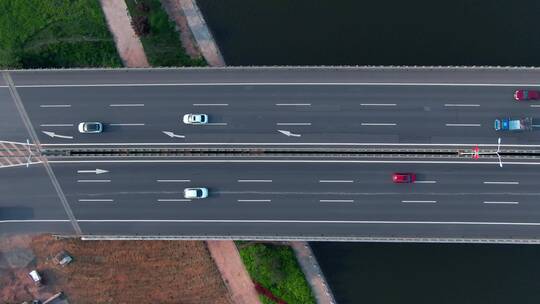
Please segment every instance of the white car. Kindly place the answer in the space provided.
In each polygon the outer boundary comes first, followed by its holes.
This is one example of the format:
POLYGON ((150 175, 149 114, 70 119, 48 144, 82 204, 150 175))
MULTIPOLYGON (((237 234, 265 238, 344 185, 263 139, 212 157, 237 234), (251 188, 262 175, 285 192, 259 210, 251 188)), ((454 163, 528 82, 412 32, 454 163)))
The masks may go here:
POLYGON ((78 124, 78 131, 81 133, 100 133, 103 131, 103 127, 102 123, 98 122, 82 122, 78 124))
POLYGON ((188 188, 184 189, 184 198, 189 199, 198 199, 207 198, 209 193, 207 188, 188 188))
POLYGON ((29 275, 36 286, 38 286, 38 287, 42 285, 42 279, 40 275, 36 270, 32 270, 29 274, 29 275))
POLYGON ((205 124, 208 122, 208 115, 206 114, 185 114, 183 117, 183 122, 186 124, 190 124, 194 125, 205 124))

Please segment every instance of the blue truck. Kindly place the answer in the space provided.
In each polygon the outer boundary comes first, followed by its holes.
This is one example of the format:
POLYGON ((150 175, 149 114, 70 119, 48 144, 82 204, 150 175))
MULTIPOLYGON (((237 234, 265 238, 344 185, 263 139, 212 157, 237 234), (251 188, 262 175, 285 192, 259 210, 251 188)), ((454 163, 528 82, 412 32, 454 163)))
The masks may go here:
POLYGON ((528 117, 523 118, 496 118, 494 122, 494 129, 497 131, 527 131, 532 130, 532 118, 528 117))

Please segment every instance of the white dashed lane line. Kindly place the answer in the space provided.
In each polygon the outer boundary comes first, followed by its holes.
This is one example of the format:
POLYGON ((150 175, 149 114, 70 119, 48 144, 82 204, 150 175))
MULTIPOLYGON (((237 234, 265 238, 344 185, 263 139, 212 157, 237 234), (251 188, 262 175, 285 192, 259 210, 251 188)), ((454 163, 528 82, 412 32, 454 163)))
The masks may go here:
POLYGON ((516 185, 520 183, 516 181, 484 181, 483 184, 487 184, 504 185, 516 185))
POLYGON ((355 181, 351 180, 319 180, 319 183, 352 183, 355 181))
POLYGON ((277 106, 311 106, 311 103, 276 103, 278 104, 274 104, 277 106))
POLYGON ((237 181, 240 183, 251 183, 249 182, 254 183, 270 183, 273 181, 271 180, 262 180, 264 179, 257 180, 253 179, 253 180, 246 179, 242 179, 237 181))
POLYGON ((72 127, 75 125, 73 124, 40 124, 41 127, 72 127))
POLYGON ((110 123, 112 124, 108 124, 111 126, 145 126, 145 123, 110 123))
POLYGON ((72 106, 69 104, 49 104, 47 105, 40 105, 41 108, 67 108, 72 106))
POLYGON ((78 202, 114 202, 114 200, 112 199, 78 199, 78 202))
POLYGON ((393 103, 363 103, 359 105, 364 106, 384 106, 382 107, 386 106, 390 107, 393 106, 397 106, 397 104, 393 103))
POLYGON ((172 179, 159 179, 155 181, 158 181, 156 182, 167 183, 178 183, 187 182, 191 182, 191 180, 172 179))
POLYGON ((352 203, 355 201, 351 199, 322 199, 318 201, 322 203, 352 203))
POLYGON ((394 123, 361 123, 362 126, 395 126, 398 124, 394 123))
POLYGON ((413 183, 418 184, 434 184, 438 182, 436 181, 416 181, 413 183))
POLYGON ((222 103, 208 104, 198 103, 194 103, 193 106, 229 106, 229 104, 222 103))
POLYGON ((515 205, 520 203, 516 201, 485 201, 482 203, 487 204, 508 204, 515 205))
POLYGON ((111 104, 108 106, 113 107, 144 107, 145 105, 141 103, 137 103, 139 104, 111 104))
POLYGON ((468 124, 452 123, 446 123, 445 125, 448 127, 481 127, 481 124, 468 124))
POLYGON ((311 123, 307 122, 297 122, 299 123, 289 122, 285 123, 283 122, 279 122, 275 124, 279 126, 311 126, 311 123))
POLYGON ((480 105, 478 104, 444 104, 445 107, 480 107, 480 105))
POLYGON ((77 180, 78 183, 108 183, 112 181, 108 179, 103 179, 101 180, 77 180))

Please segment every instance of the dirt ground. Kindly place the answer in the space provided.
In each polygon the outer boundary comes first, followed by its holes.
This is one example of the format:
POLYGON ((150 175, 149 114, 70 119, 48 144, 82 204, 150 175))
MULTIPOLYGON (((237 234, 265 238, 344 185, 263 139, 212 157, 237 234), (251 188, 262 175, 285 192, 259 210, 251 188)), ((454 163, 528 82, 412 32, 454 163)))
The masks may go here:
POLYGON ((36 298, 43 300, 59 291, 63 291, 71 303, 81 304, 90 303, 192 303, 233 304, 232 300, 204 242, 192 241, 81 241, 77 239, 56 239, 50 235, 26 236, 0 237, 0 303, 18 303, 36 298), (74 259, 72 263, 64 267, 56 265, 51 258, 62 249, 68 251, 74 259), (33 269, 37 269, 43 277, 45 285, 40 288, 35 287, 29 277, 28 272, 33 269))

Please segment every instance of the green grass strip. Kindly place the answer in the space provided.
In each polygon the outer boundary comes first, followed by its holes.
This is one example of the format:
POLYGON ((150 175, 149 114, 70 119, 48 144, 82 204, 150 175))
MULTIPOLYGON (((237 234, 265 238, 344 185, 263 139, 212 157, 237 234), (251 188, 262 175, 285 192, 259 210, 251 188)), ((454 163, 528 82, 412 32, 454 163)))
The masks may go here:
POLYGON ((107 27, 104 15, 97 0, 26 0, 22 1, 0 0, 0 68, 41 68, 96 67, 121 67, 122 63, 115 47, 114 41, 107 27))
POLYGON ((174 22, 170 21, 168 16, 161 4, 159 0, 126 0, 129 12, 132 18, 139 16, 144 16, 148 17, 150 28, 150 33, 140 39, 142 43, 150 65, 156 67, 183 66, 205 66, 206 62, 203 58, 195 59, 191 59, 186 53, 180 41, 179 33, 175 29, 176 27, 174 22), (137 3, 144 2, 150 9, 146 12, 137 9, 137 3))
MULTIPOLYGON (((268 244, 254 243, 256 244, 237 243, 241 257, 252 279, 271 291, 274 295, 290 304, 305 304, 316 303, 315 299, 302 271, 297 261, 293 250, 288 246, 283 246, 268 244)), ((261 301, 266 304, 274 304, 274 302, 266 298, 261 296, 261 301)))

